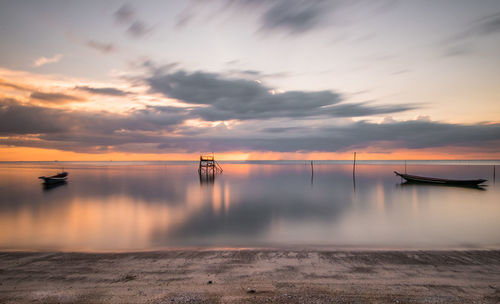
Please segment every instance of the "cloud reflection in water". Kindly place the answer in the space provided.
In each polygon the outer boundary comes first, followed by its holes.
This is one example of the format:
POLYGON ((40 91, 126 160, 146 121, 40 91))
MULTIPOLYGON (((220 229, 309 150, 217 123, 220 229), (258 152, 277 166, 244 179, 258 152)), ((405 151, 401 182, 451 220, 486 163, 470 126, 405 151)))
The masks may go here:
MULTIPOLYGON (((494 247, 500 245, 500 207, 497 203, 500 193, 493 183, 486 191, 450 187, 400 186, 400 180, 391 173, 400 165, 358 165, 356 173, 356 189, 354 193, 351 166, 314 163, 314 186, 311 188, 311 170, 309 162, 303 164, 225 164, 223 175, 217 175, 211 182, 201 181, 196 171, 198 164, 97 166, 75 165, 67 169, 70 173, 69 183, 45 192, 36 177, 47 173, 48 169, 42 165, 16 168, 0 165, 0 245, 4 249, 101 250, 147 250, 169 247, 204 247, 298 246, 401 247, 494 247)), ((482 166, 416 165, 409 168, 416 174, 461 178, 466 177, 488 177, 490 167, 482 166)))

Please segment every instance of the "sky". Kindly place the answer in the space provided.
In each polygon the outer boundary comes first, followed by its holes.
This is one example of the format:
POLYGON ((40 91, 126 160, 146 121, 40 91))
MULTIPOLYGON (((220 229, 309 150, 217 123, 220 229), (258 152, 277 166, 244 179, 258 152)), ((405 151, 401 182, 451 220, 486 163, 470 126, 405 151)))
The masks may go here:
POLYGON ((500 159, 500 0, 440 0, 436 1, 360 0, 347 1, 308 0, 76 1, 0 1, 0 161, 34 160, 168 160, 197 159, 201 153, 215 153, 219 159, 249 160, 262 159, 350 159, 355 150, 362 159, 500 159))

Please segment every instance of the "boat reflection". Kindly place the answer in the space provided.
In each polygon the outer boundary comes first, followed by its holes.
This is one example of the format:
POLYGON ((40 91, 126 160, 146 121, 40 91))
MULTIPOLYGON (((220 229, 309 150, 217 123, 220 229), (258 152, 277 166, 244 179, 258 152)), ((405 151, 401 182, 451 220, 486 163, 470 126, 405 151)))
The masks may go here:
POLYGON ((449 184, 440 184, 422 183, 418 183, 405 181, 397 185, 404 187, 409 187, 413 186, 418 187, 435 187, 440 188, 438 187, 455 188, 460 188, 485 191, 487 190, 487 185, 469 185, 449 184))
POLYGON ((56 188, 58 188, 62 186, 66 186, 67 185, 67 181, 60 181, 62 182, 54 183, 42 183, 42 187, 43 191, 50 191, 56 188))

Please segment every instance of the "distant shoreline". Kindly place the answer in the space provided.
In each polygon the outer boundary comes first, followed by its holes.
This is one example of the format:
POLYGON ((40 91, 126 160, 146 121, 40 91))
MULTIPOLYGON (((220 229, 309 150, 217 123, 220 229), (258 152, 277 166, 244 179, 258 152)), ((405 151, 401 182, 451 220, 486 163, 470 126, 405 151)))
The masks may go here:
POLYGON ((351 250, 340 251, 318 250, 277 250, 273 249, 227 250, 172 250, 148 252, 96 253, 18 252, 0 252, 0 303, 27 303, 37 302, 50 303, 227 303, 348 303, 353 302, 398 303, 467 303, 477 301, 484 303, 499 303, 500 293, 500 250, 451 250, 435 251, 421 250, 399 251, 381 251, 351 250))

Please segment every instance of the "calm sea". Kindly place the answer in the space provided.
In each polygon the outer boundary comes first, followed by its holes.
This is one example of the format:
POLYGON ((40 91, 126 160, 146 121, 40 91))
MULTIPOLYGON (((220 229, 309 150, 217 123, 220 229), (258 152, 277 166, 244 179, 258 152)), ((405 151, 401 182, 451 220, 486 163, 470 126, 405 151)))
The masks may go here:
POLYGON ((351 162, 338 161, 316 161, 313 172, 309 161, 285 161, 281 162, 238 162, 222 163, 224 172, 212 178, 197 175, 197 162, 0 162, 0 250, 120 251, 127 250, 153 250, 166 248, 239 247, 346 248, 395 249, 500 248, 500 185, 493 180, 493 165, 500 165, 499 161, 429 161, 407 162, 406 169, 409 174, 464 179, 484 178, 489 180, 483 189, 403 184, 393 171, 405 172, 405 164, 399 161, 358 162, 354 180, 351 162), (48 188, 43 186, 37 176, 54 174, 63 169, 69 173, 68 183, 48 188))

